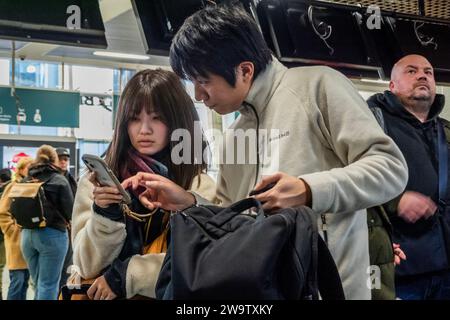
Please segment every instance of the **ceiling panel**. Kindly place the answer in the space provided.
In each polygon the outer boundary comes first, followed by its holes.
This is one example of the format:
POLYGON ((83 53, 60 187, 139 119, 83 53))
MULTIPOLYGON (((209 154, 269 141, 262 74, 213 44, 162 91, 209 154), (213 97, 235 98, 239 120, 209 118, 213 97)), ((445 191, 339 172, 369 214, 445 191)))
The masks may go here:
MULTIPOLYGON (((162 56, 153 56, 149 55, 150 59, 139 61, 127 59, 94 56, 93 53, 96 49, 92 48, 57 45, 53 45, 38 43, 16 42, 16 54, 27 59, 49 61, 67 61, 68 63, 92 65, 98 63, 103 66, 107 63, 117 67, 129 68, 133 66, 145 65, 169 66, 169 61, 168 57, 162 56)), ((130 0, 101 0, 100 7, 105 27, 105 34, 108 46, 104 51, 116 52, 145 55, 145 49, 131 4, 130 0)), ((11 44, 10 40, 0 40, 0 56, 10 56, 11 44)))
MULTIPOLYGON (((4 40, 0 39, 0 50, 11 50, 12 48, 12 41, 10 40, 4 40)), ((26 42, 22 42, 16 41, 15 45, 17 50, 25 46, 26 44, 26 42)))
MULTIPOLYGON (((381 10, 413 15, 419 15, 420 13, 419 0, 406 0, 396 1, 392 0, 388 1, 384 0, 320 0, 323 2, 329 2, 350 5, 367 7, 373 5, 380 7, 381 10)), ((424 0, 424 13, 425 17, 442 19, 450 21, 450 0, 424 0)))

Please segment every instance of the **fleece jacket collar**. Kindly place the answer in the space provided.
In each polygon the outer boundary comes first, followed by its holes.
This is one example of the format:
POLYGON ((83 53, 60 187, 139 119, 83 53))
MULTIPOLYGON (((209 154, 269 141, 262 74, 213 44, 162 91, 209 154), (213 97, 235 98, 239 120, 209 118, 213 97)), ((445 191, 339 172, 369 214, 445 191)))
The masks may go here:
POLYGON ((253 106, 258 114, 262 114, 267 105, 280 83, 287 69, 284 65, 282 65, 274 56, 272 61, 266 67, 254 80, 247 96, 243 104, 239 110, 240 113, 244 115, 253 115, 253 112, 248 108, 248 104, 253 106))

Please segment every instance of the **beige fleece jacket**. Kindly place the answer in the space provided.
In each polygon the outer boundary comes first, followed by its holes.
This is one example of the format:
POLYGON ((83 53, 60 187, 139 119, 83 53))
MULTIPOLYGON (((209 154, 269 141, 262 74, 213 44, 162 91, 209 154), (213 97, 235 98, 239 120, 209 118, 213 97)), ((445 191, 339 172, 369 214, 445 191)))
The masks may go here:
MULTIPOLYGON (((112 263, 114 259, 118 257, 126 238, 125 224, 121 222, 115 222, 92 211, 93 199, 93 186, 85 174, 79 182, 72 215, 72 228, 73 262, 81 277, 85 279, 90 279, 98 276, 101 271, 112 263)), ((130 260, 126 275, 126 297, 130 298, 138 294, 147 297, 154 298, 156 282, 164 259, 165 254, 134 255, 130 260)), ((215 182, 207 175, 202 173, 200 186, 197 187, 197 179, 193 183, 193 191, 212 202, 214 198, 215 182)))
MULTIPOLYGON (((381 130, 364 100, 346 77, 329 67, 305 67, 288 69, 274 58, 273 62, 256 78, 245 101, 254 106, 259 118, 259 129, 270 130, 265 137, 261 130, 259 142, 260 166, 258 176, 272 174, 278 171, 302 178, 310 186, 312 194, 312 208, 317 214, 319 227, 323 228, 322 217, 327 225, 328 245, 338 267, 347 299, 371 299, 371 293, 366 283, 369 277, 368 234, 365 209, 386 202, 402 192, 407 182, 407 167, 401 152, 392 140, 381 130)), ((226 205, 247 197, 254 185, 257 165, 250 162, 256 158, 256 143, 245 146, 246 162, 242 164, 221 164, 218 177, 217 196, 226 205)), ((244 104, 240 110, 240 116, 229 129, 253 129, 257 127, 256 116, 249 106, 244 104)), ((236 150, 232 133, 227 133, 225 141, 223 160, 229 150, 236 150)))

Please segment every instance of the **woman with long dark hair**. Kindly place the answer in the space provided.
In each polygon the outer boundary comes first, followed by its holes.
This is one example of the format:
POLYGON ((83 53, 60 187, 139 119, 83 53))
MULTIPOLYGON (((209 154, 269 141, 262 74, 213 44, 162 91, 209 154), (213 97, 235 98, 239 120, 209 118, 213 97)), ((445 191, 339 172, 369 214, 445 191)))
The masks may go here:
MULTIPOLYGON (((140 202, 139 198, 146 188, 129 189, 133 202, 127 206, 121 203, 122 197, 116 188, 100 186, 93 176, 84 175, 80 180, 73 213, 73 258, 76 271, 85 279, 97 278, 87 292, 90 299, 101 299, 128 298, 139 295, 153 298, 155 285, 164 256, 165 248, 164 242, 170 213, 163 210, 150 211, 140 202)), ((127 84, 121 96, 115 124, 114 136, 106 152, 105 160, 120 181, 134 176, 140 172, 155 173, 166 177, 187 190, 192 190, 208 199, 212 200, 215 190, 214 182, 205 174, 207 164, 194 155, 195 138, 202 138, 202 152, 207 145, 203 137, 194 137, 196 123, 199 119, 193 103, 180 80, 173 72, 162 70, 145 70, 136 74, 127 84), (170 157, 179 141, 171 141, 172 132, 180 128, 190 135, 188 146, 180 157, 190 160, 179 164, 170 157)))

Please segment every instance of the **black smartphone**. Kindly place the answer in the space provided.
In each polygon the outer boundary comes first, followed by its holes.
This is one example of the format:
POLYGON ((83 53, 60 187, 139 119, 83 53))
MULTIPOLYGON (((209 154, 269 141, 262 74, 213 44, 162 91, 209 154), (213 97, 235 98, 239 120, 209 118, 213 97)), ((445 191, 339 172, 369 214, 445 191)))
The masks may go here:
POLYGON ((274 187, 276 183, 271 183, 267 185, 261 189, 257 190, 254 190, 250 191, 249 196, 252 196, 263 193, 264 192, 269 190, 274 187))

